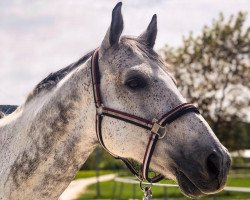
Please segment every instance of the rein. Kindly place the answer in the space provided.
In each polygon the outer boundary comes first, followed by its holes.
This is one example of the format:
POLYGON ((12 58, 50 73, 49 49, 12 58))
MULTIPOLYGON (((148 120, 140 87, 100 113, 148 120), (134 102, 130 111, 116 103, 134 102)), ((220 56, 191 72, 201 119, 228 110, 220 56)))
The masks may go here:
POLYGON ((100 75, 98 59, 98 48, 94 53, 91 59, 91 70, 94 98, 96 109, 96 131, 97 137, 100 143, 104 149, 117 159, 122 160, 133 174, 141 181, 146 180, 151 183, 154 183, 164 179, 164 176, 160 174, 156 175, 153 177, 149 177, 149 168, 152 156, 156 146, 158 140, 163 139, 166 135, 166 130, 165 125, 169 124, 185 114, 191 112, 199 113, 198 109, 193 105, 189 103, 184 103, 179 105, 168 112, 159 118, 159 120, 155 119, 151 120, 152 121, 128 113, 117 110, 107 107, 103 104, 100 87, 100 75), (144 156, 143 163, 141 166, 141 171, 137 171, 133 166, 132 162, 129 159, 117 156, 108 150, 105 145, 102 136, 102 119, 106 116, 121 120, 135 125, 145 129, 149 130, 151 134, 148 142, 144 156))

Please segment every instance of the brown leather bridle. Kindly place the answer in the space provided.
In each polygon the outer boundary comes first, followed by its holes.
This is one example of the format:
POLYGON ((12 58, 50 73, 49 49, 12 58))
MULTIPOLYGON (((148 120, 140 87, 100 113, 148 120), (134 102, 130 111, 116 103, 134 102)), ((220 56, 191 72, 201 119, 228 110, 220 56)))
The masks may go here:
POLYGON ((159 174, 151 178, 149 176, 149 169, 150 163, 156 144, 158 140, 164 138, 166 134, 166 130, 165 125, 169 124, 186 113, 191 112, 199 113, 198 109, 193 105, 189 103, 184 103, 179 105, 162 116, 159 120, 153 119, 151 121, 128 113, 120 111, 107 107, 103 103, 100 88, 100 74, 98 60, 98 48, 94 53, 91 59, 91 69, 94 97, 96 109, 96 129, 97 137, 100 143, 104 149, 117 159, 121 159, 135 176, 137 176, 141 181, 146 180, 149 182, 154 183, 164 179, 163 175, 159 174), (120 157, 114 154, 107 149, 103 141, 102 134, 102 120, 104 116, 106 116, 124 121, 135 125, 141 127, 150 131, 151 133, 146 149, 144 157, 142 166, 141 167, 141 171, 137 171, 134 167, 132 163, 126 158, 120 157))

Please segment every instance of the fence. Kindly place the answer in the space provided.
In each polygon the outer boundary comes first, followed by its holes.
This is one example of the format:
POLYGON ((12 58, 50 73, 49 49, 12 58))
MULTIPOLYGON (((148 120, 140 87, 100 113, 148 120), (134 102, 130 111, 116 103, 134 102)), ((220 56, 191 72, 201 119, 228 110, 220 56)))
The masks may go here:
MULTIPOLYGON (((113 194, 115 193, 116 187, 116 183, 118 182, 122 183, 119 190, 119 199, 121 199, 122 192, 123 188, 123 183, 132 184, 133 186, 132 199, 135 199, 136 193, 136 185, 140 184, 139 183, 139 181, 131 179, 132 178, 126 178, 116 177, 114 180, 115 183, 113 189, 113 194)), ((178 188, 179 186, 175 184, 168 184, 154 183, 151 185, 158 187, 163 187, 164 195, 164 200, 166 200, 168 199, 167 188, 178 188)), ((246 187, 226 187, 225 186, 224 191, 235 192, 237 192, 250 193, 250 188, 246 187)), ((217 194, 213 195, 214 200, 217 199, 217 194)), ((149 184, 151 183, 142 183, 146 185, 149 184)), ((114 196, 111 198, 114 199, 114 196)))

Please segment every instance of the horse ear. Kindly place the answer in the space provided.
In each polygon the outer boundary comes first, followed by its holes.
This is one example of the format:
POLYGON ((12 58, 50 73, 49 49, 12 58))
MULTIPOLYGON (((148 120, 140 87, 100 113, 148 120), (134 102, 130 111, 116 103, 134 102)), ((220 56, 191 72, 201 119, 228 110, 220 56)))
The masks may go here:
POLYGON ((112 12, 112 19, 111 24, 106 34, 101 46, 101 51, 103 51, 116 44, 118 44, 121 34, 123 30, 123 17, 121 12, 121 8, 122 4, 120 1, 119 3, 117 3, 112 12))
POLYGON ((143 32, 138 38, 147 44, 149 47, 153 48, 153 46, 154 46, 157 34, 157 16, 158 15, 154 14, 146 30, 146 31, 143 32))

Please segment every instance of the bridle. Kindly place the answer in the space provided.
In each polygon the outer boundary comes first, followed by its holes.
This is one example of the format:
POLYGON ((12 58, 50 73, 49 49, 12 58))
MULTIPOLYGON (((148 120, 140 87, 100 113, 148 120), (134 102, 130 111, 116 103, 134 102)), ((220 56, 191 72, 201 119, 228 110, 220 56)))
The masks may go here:
POLYGON ((97 137, 99 141, 103 148, 113 156, 118 159, 122 160, 134 175, 138 177, 141 181, 146 180, 149 182, 154 183, 164 179, 164 175, 158 174, 151 178, 149 176, 149 168, 151 159, 156 145, 158 140, 164 138, 166 134, 166 130, 165 126, 180 117, 187 113, 192 112, 199 113, 198 109, 193 105, 189 103, 184 103, 179 105, 168 112, 162 116, 158 120, 154 119, 151 121, 128 113, 117 110, 107 107, 103 104, 100 87, 100 75, 98 59, 98 48, 92 56, 91 61, 91 70, 94 98, 96 109, 96 131, 97 137), (141 127, 150 131, 151 133, 146 149, 144 157, 142 166, 140 171, 136 170, 130 160, 126 158, 120 157, 114 154, 107 149, 104 143, 102 135, 102 121, 104 116, 106 116, 124 121, 135 125, 141 127))

